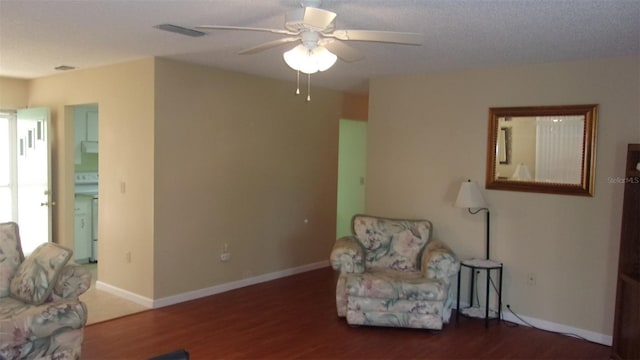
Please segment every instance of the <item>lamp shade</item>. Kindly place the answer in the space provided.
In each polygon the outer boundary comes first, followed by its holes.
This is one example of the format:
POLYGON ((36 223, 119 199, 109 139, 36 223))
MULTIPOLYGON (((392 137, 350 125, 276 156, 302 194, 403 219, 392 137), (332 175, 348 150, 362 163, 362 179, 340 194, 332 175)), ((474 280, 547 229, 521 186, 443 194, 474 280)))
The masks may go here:
POLYGON ((516 168, 512 177, 512 180, 530 181, 532 178, 529 170, 527 165, 521 163, 516 166, 516 168))
POLYGON ((455 204, 456 207, 465 208, 487 208, 488 206, 477 184, 470 181, 462 182, 455 204))
POLYGON ((334 65, 337 60, 337 56, 324 47, 318 46, 310 49, 303 44, 301 44, 283 54, 283 57, 288 66, 295 70, 308 74, 312 74, 321 71, 325 71, 334 65))

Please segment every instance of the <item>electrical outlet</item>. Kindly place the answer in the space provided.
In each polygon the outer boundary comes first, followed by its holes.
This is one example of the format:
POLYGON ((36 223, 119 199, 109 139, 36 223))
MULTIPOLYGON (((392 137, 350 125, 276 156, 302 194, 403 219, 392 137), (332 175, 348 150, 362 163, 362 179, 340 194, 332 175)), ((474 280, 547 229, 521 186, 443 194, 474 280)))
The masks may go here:
POLYGON ((220 257, 220 261, 225 262, 230 261, 231 257, 231 253, 229 251, 229 247, 227 243, 226 242, 223 246, 222 251, 220 257))
POLYGON ((527 276, 527 285, 533 286, 531 285, 536 285, 537 279, 536 274, 534 273, 528 273, 527 276))

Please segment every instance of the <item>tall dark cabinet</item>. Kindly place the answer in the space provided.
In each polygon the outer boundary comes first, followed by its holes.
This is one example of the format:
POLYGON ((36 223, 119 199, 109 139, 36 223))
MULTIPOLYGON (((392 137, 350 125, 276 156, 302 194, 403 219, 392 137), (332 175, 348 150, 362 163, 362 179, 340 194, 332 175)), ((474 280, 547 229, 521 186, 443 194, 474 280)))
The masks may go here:
POLYGON ((612 357, 618 359, 640 359, 640 144, 628 144, 625 182, 619 261, 614 329, 612 352, 612 357))

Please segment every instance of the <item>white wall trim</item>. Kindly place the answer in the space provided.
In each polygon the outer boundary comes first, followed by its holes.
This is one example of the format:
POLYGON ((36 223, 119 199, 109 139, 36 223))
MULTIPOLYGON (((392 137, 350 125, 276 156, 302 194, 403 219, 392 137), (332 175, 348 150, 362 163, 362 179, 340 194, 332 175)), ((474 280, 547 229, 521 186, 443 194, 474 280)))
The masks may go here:
POLYGON ((153 304, 153 299, 148 298, 140 295, 136 293, 125 290, 101 281, 96 281, 96 289, 105 291, 111 294, 119 297, 131 301, 148 308, 152 308, 153 304))
MULTIPOLYGON (((548 321, 540 319, 525 316, 517 314, 520 318, 537 328, 569 336, 576 335, 593 342, 608 346, 612 346, 612 336, 599 333, 588 330, 573 327, 548 321)), ((508 310, 503 313, 503 319, 515 323, 526 326, 530 326, 523 322, 510 312, 508 310)))
POLYGON ((330 266, 328 261, 321 261, 296 267, 243 279, 210 287, 187 292, 158 299, 150 299, 137 294, 108 284, 100 281, 96 281, 96 288, 147 307, 154 309, 176 304, 240 288, 297 274, 330 266))
MULTIPOLYGON (((561 335, 569 336, 576 335, 592 342, 608 346, 612 346, 612 336, 599 333, 588 330, 573 327, 549 321, 531 317, 525 316, 518 314, 519 318, 505 308, 502 312, 502 319, 511 322, 524 326, 530 327, 531 325, 539 329, 557 333, 561 335), (527 324, 521 320, 523 320, 530 324, 527 324)), ((469 306, 469 302, 460 301, 461 309, 469 306)), ((452 313, 450 322, 455 322, 455 316, 457 315, 452 313)), ((455 304, 454 302, 453 308, 455 308, 455 304)))
POLYGON ((153 308, 159 308, 212 295, 244 287, 293 275, 329 266, 329 261, 324 261, 296 267, 260 275, 206 288, 153 300, 153 308))

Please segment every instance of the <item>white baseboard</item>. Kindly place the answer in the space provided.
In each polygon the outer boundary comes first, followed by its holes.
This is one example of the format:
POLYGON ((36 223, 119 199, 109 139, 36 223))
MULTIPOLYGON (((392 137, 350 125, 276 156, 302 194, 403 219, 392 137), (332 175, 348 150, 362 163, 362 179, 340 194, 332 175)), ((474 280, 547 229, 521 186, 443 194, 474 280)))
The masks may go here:
MULTIPOLYGON (((569 326, 536 318, 520 315, 516 316, 507 309, 502 310, 502 319, 514 323, 525 326, 533 326, 533 327, 568 336, 577 336, 592 342, 608 346, 612 346, 612 336, 569 326)), ((460 303, 461 308, 468 307, 470 303, 461 301, 460 303)), ((453 306, 455 309, 455 302, 453 306)))
MULTIPOLYGON (((522 319, 537 328, 554 332, 569 336, 577 336, 593 342, 608 346, 612 346, 612 336, 599 333, 552 322, 535 318, 519 315, 518 316, 522 319)), ((503 319, 515 323, 526 326, 530 326, 520 319, 508 311, 503 312, 503 319)))
POLYGON ((153 299, 148 298, 132 292, 117 287, 101 281, 96 281, 96 289, 105 291, 111 294, 125 299, 149 308, 152 308, 153 304, 153 299))
POLYGON ((330 266, 328 260, 310 264, 297 267, 260 275, 210 287, 170 296, 158 299, 151 299, 126 290, 121 289, 103 282, 97 281, 96 288, 139 304, 149 308, 155 309, 220 293, 285 277, 322 268, 330 266))
POLYGON ((175 304, 228 291, 244 287, 293 275, 329 266, 329 261, 323 261, 297 267, 261 275, 215 286, 157 299, 153 301, 153 308, 158 308, 175 304))

